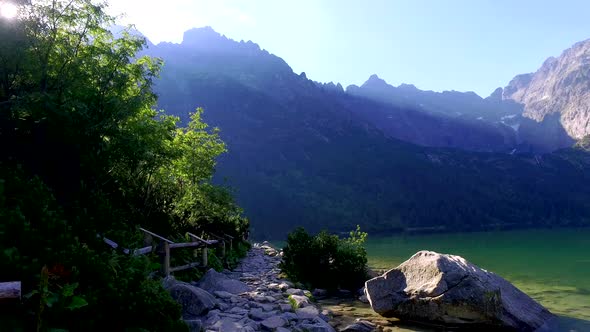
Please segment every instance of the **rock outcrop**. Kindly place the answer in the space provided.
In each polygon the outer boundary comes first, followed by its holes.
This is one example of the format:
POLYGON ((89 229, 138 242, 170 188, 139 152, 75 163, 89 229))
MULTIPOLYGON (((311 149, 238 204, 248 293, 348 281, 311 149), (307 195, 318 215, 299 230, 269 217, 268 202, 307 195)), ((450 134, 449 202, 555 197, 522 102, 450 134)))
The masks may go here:
POLYGON ((365 285, 367 296, 374 311, 385 317, 394 317, 408 320, 459 326, 481 325, 523 331, 532 331, 542 326, 552 317, 551 313, 500 276, 482 269, 458 256, 441 254, 429 251, 420 251, 402 264, 380 276, 367 281, 365 285))
POLYGON ((556 125, 561 125, 570 137, 580 139, 590 133, 590 39, 577 43, 557 57, 549 57, 535 73, 520 75, 516 76, 503 91, 503 99, 513 100, 524 105, 524 111, 523 116, 539 122, 545 121, 546 117, 557 113, 559 120, 556 125))

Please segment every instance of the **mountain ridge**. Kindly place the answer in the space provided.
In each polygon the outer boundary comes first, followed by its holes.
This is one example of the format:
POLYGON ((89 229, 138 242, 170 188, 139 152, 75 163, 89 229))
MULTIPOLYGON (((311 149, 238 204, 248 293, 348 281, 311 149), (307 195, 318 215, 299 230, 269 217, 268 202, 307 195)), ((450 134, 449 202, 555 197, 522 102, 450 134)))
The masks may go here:
POLYGON ((326 227, 334 232, 351 230, 357 224, 367 231, 379 233, 443 225, 448 230, 474 230, 511 227, 539 227, 588 224, 577 212, 590 213, 590 181, 585 171, 590 164, 584 151, 573 149, 546 155, 470 152, 452 148, 421 146, 397 139, 380 128, 376 119, 385 114, 395 115, 404 133, 416 133, 415 125, 424 126, 423 119, 439 119, 429 114, 344 93, 336 84, 323 84, 311 81, 303 74, 296 74, 282 59, 261 51, 252 52, 234 40, 230 50, 197 43, 188 48, 181 45, 163 44, 149 50, 150 55, 162 57, 165 62, 160 79, 156 84, 160 107, 186 121, 186 110, 199 106, 205 107, 204 120, 211 125, 222 129, 220 134, 230 150, 218 163, 219 182, 226 177, 237 190, 238 201, 252 221, 252 234, 258 238, 280 238, 298 224, 314 232, 326 227), (412 122, 417 114, 421 116, 416 124, 412 122))

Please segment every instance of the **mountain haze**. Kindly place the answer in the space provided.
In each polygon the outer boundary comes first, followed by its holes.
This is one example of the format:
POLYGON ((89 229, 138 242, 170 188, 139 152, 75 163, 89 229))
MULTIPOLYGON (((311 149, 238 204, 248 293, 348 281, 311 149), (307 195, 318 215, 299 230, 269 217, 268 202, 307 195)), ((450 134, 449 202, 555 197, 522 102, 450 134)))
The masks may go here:
MULTIPOLYGON (((546 155, 469 152, 465 150, 492 151, 510 151, 514 143, 502 126, 421 110, 413 102, 397 104, 345 92, 340 85, 312 82, 304 73, 296 74, 282 59, 263 50, 256 43, 232 41, 209 28, 188 30, 181 44, 161 43, 147 50, 147 54, 163 58, 165 62, 157 87, 159 106, 187 121, 186 109, 205 107, 204 120, 220 129, 230 151, 218 163, 218 173, 236 188, 238 201, 250 218, 254 235, 261 238, 281 237, 298 224, 315 231, 326 227, 334 231, 348 231, 357 224, 371 232, 388 232, 413 229, 476 230, 481 229, 588 224, 588 220, 581 217, 590 213, 590 179, 587 175, 589 160, 583 149, 569 149, 546 155)), ((487 105, 499 102, 492 97, 482 101, 469 94, 460 98, 487 105)))

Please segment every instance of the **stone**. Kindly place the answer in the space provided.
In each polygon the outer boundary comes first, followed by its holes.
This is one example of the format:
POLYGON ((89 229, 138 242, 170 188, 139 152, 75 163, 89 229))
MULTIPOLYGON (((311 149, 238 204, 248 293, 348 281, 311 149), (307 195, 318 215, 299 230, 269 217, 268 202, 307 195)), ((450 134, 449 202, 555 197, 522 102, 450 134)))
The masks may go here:
POLYGON ((304 331, 309 332, 335 332, 335 329, 329 324, 323 320, 319 318, 315 318, 311 323, 303 323, 298 325, 298 327, 304 331))
POLYGON ((189 332, 201 332, 203 327, 203 325, 202 321, 198 319, 193 319, 195 320, 187 320, 183 321, 186 323, 189 332))
POLYGON ((233 294, 239 294, 245 292, 250 291, 250 287, 244 283, 238 280, 228 278, 227 276, 214 270, 215 269, 209 269, 199 282, 198 284, 201 288, 211 292, 218 291, 224 291, 233 294))
POLYGON ((291 304, 286 303, 282 303, 278 305, 280 306, 279 307, 281 311, 285 312, 292 311, 292 307, 291 304))
POLYGON ((358 300, 361 302, 365 303, 369 303, 369 301, 367 295, 364 294, 360 296, 359 295, 358 300))
POLYGON ((228 299, 235 296, 234 294, 224 291, 214 291, 213 293, 216 297, 224 299, 228 299))
POLYGON ((365 284, 367 296, 373 310, 384 317, 395 317, 400 319, 458 326, 471 326, 482 325, 494 328, 506 328, 521 331, 534 331, 555 316, 500 276, 482 269, 458 256, 441 254, 429 251, 420 251, 399 266, 378 277, 368 280, 365 284))
POLYGON ((291 330, 283 327, 279 327, 274 331, 277 332, 291 332, 291 330))
POLYGON ((287 324, 286 320, 278 316, 274 316, 266 319, 261 322, 261 326, 271 331, 279 327, 283 327, 287 324))
POLYGON ((249 310, 239 307, 234 307, 228 311, 228 313, 244 315, 249 313, 249 310))
POLYGON ((313 319, 317 317, 318 317, 319 313, 318 309, 312 306, 308 306, 308 307, 297 309, 295 312, 299 319, 313 319))
POLYGON ((376 325, 370 322, 361 320, 345 327, 346 328, 340 329, 340 332, 372 332, 376 330, 376 325))
POLYGON ((181 305, 182 309, 182 317, 188 319, 194 318, 205 314, 210 310, 214 308, 217 304, 215 297, 208 292, 202 289, 180 281, 174 281, 168 278, 164 282, 164 287, 170 294, 173 299, 181 305))
POLYGON ((280 317, 281 317, 288 321, 298 320, 299 318, 295 313, 291 312, 286 312, 280 315, 280 317))
POLYGON ((326 296, 327 296, 328 292, 327 290, 323 289, 314 289, 311 294, 316 298, 322 298, 326 296))
POLYGON ((289 295, 298 295, 303 296, 305 295, 303 290, 295 288, 289 288, 291 289, 287 289, 286 292, 289 295))
POLYGON ((276 312, 265 312, 260 308, 255 308, 251 310, 250 309, 249 315, 252 319, 260 321, 264 320, 276 314, 276 312))
POLYGON ((293 284, 289 282, 284 281, 280 283, 278 287, 280 290, 285 291, 291 287, 293 286, 293 284))
POLYGON ((290 302, 292 303, 295 308, 299 308, 308 306, 309 304, 309 300, 306 296, 294 295, 290 295, 289 298, 290 302))

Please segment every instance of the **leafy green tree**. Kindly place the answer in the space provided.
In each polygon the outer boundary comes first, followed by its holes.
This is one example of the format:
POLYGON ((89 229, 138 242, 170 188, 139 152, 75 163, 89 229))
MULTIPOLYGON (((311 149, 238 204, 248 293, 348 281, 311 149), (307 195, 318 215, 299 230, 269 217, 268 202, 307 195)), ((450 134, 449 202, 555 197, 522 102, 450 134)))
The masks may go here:
POLYGON ((187 128, 179 128, 177 119, 155 110, 156 96, 151 89, 161 66, 160 59, 137 56, 146 41, 125 31, 117 38, 107 29, 115 21, 104 12, 106 4, 88 0, 40 0, 20 5, 20 18, 14 21, 0 20, 0 139, 7 144, 0 145, 0 279, 23 280, 23 291, 27 293, 25 305, 32 318, 30 329, 56 327, 77 330, 99 329, 120 330, 131 328, 165 330, 186 329, 180 321, 180 310, 156 280, 148 278, 155 266, 149 257, 132 257, 116 252, 102 242, 100 235, 106 235, 125 247, 141 246, 137 230, 140 225, 167 236, 174 236, 189 230, 214 230, 241 237, 249 225, 227 188, 217 187, 211 184, 217 157, 226 150, 215 129, 211 130, 201 119, 202 110, 198 109, 187 128))

